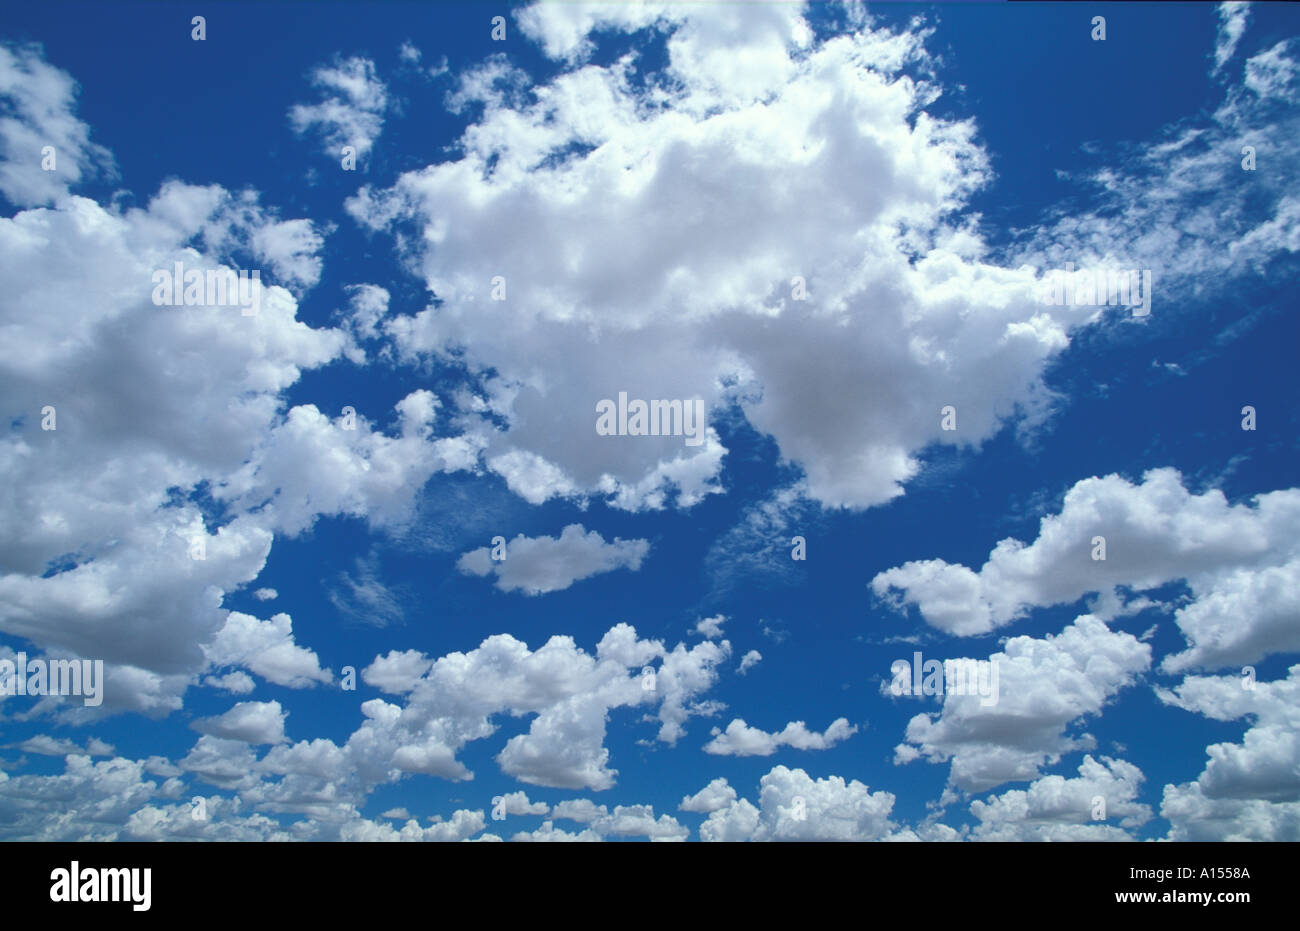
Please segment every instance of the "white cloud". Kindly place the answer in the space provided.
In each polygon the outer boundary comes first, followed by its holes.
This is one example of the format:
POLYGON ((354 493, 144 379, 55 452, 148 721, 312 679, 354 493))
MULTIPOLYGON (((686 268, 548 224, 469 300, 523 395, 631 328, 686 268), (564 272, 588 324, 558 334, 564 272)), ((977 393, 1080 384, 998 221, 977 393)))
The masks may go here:
POLYGON ((567 832, 561 829, 555 828, 552 821, 545 821, 539 828, 531 832, 518 832, 510 839, 514 842, 599 842, 603 839, 592 830, 588 829, 575 833, 567 832))
POLYGON ((0 771, 0 837, 36 841, 91 841, 114 840, 133 811, 161 792, 179 792, 179 782, 170 779, 163 789, 155 782, 144 779, 144 764, 119 757, 95 763, 87 755, 70 755, 65 758, 65 772, 53 776, 31 775, 12 776, 0 771))
POLYGON ((799 569, 804 563, 792 559, 796 536, 804 536, 805 554, 808 533, 817 518, 818 507, 806 497, 806 487, 800 482, 773 491, 768 497, 745 508, 737 524, 721 535, 705 555, 705 566, 714 583, 714 595, 724 597, 739 589, 743 590, 752 584, 797 583, 799 569))
POLYGON ((389 102, 386 85, 378 78, 374 62, 361 57, 351 57, 332 66, 321 66, 313 72, 312 83, 323 90, 325 99, 315 105, 298 104, 291 108, 289 116, 293 128, 299 135, 314 127, 319 128, 328 156, 338 159, 342 157, 341 147, 353 146, 359 159, 369 152, 382 129, 389 102))
POLYGON ((255 682, 251 677, 241 670, 236 670, 221 676, 207 676, 202 681, 203 685, 222 689, 237 694, 249 694, 255 689, 255 682))
MULTIPOLYGON (((937 91, 898 73, 922 56, 921 37, 870 31, 816 43, 797 5, 737 9, 650 4, 619 9, 555 5, 522 11, 521 28, 570 67, 549 84, 528 88, 503 57, 466 76, 452 103, 484 103, 459 155, 350 202, 354 215, 378 227, 402 215, 424 226, 413 255, 439 305, 412 317, 389 314, 387 290, 357 285, 340 329, 314 329, 297 320, 296 294, 320 281, 326 228, 258 206, 257 196, 170 181, 144 209, 104 208, 67 190, 109 160, 71 111, 75 84, 32 51, 0 51, 0 95, 17 116, 0 126, 0 189, 18 206, 56 204, 0 219, 1 327, 0 394, 15 428, 0 446, 0 470, 13 479, 0 511, 0 630, 45 647, 110 658, 106 711, 170 712, 195 682, 247 695, 255 675, 292 688, 332 681, 283 612, 266 621, 222 608, 223 596, 257 580, 276 534, 302 534, 322 515, 365 517, 373 529, 402 529, 431 475, 485 464, 528 502, 602 495, 616 508, 689 507, 715 491, 724 450, 715 431, 698 449, 661 439, 595 437, 592 402, 601 396, 704 397, 714 417, 733 404, 807 476, 744 526, 776 526, 804 501, 863 508, 898 495, 930 442, 981 443, 1034 397, 1041 370, 1089 315, 1035 304, 1037 270, 989 263, 979 237, 950 218, 989 174, 971 124, 944 124, 923 112, 937 91), (358 339, 407 362, 463 350, 471 373, 484 372, 482 410, 461 409, 455 437, 434 434, 438 398, 422 389, 397 402, 395 435, 284 400, 303 372, 342 358, 363 365, 358 339), (148 274, 178 258, 214 267, 242 250, 265 262, 275 280, 256 319, 151 306, 148 274), (668 33, 668 71, 641 84, 630 60, 581 68, 593 29, 655 27, 668 33), (56 139, 62 171, 45 173, 11 152, 39 150, 36 137, 56 139), (960 436, 937 433, 937 409, 961 387, 960 436), (218 528, 187 495, 205 486, 228 512, 218 528), (59 405, 55 437, 32 427, 44 403, 59 405), (508 277, 510 298, 499 306, 486 293, 493 273, 508 277), (809 302, 786 297, 794 274, 806 278, 809 302), (498 249, 483 252, 483 232, 505 230, 498 249)), ((505 634, 435 660, 413 650, 376 657, 362 678, 403 701, 369 700, 350 739, 286 741, 278 702, 244 702, 197 725, 207 732, 183 759, 93 763, 68 739, 31 737, 21 749, 69 755, 61 776, 0 776, 0 835, 46 839, 241 839, 466 840, 484 829, 483 812, 463 810, 426 828, 369 821, 356 810, 374 786, 414 773, 469 780, 459 749, 495 734, 505 716, 534 718, 496 757, 503 771, 529 784, 605 790, 617 776, 603 738, 612 714, 634 706, 658 716, 660 741, 676 742, 690 716, 718 714, 721 704, 704 699, 731 644, 665 647, 620 624, 589 655, 561 636, 535 650, 505 634), (208 824, 189 818, 183 775, 240 794, 214 798, 208 824), (643 689, 639 669, 658 660, 655 689, 643 689), (308 815, 287 829, 263 813, 308 815)), ((979 787, 1038 777, 1028 790, 981 802, 979 834, 1082 834, 1052 806, 1107 784, 1131 821, 1144 810, 1127 794, 1141 777, 1119 761, 1085 762, 1078 780, 1038 774, 1043 761, 1091 743, 1066 731, 1150 666, 1150 651, 1084 617, 1057 637, 1007 643, 1001 705, 992 711, 949 696, 940 715, 914 718, 898 757, 951 761, 954 786, 979 787)), ((1097 591, 1109 617, 1125 613, 1114 586, 1185 577, 1197 597, 1176 615, 1190 645, 1166 669, 1225 666, 1295 648, 1295 488, 1244 506, 1187 494, 1174 477, 1117 494, 1182 502, 1148 526, 1135 511, 1130 545, 1158 544, 1097 591)), ((1277 140, 1280 169, 1260 183, 1271 212, 1253 224, 1215 200, 1225 231, 1184 252, 1167 231, 1204 228, 1142 198, 1114 224, 1087 218, 1042 255, 1107 241, 1236 270, 1299 247, 1300 201, 1285 198, 1290 122, 1252 119, 1288 97, 1296 70, 1290 43, 1252 56, 1210 131, 1144 154, 1174 164, 1173 191, 1206 192, 1223 174, 1197 146, 1226 150, 1251 134, 1277 140)), ((1199 781, 1164 790, 1173 836, 1297 837, 1291 685, 1265 682, 1250 706, 1193 677, 1164 700, 1222 719, 1256 716, 1241 744, 1215 744, 1199 781)), ((709 838, 911 839, 954 835, 942 824, 896 831, 890 794, 778 767, 765 776, 758 808, 717 779, 681 807, 706 812, 709 838)), ((1029 547, 998 547, 980 574, 937 562, 902 586, 943 628, 981 633, 1077 587, 1047 530, 1029 547)), ((390 101, 370 62, 356 57, 315 75, 331 97, 293 112, 294 126, 370 150, 390 101)), ((551 591, 646 556, 646 540, 606 542, 572 525, 525 562, 484 568, 504 590, 551 591), (554 550, 575 530, 576 553, 554 550)), ((574 799, 551 813, 589 825, 574 836, 545 823, 530 839, 683 838, 687 829, 647 806, 600 806, 574 799)), ((819 736, 796 721, 772 735, 736 720, 709 745, 733 753, 828 745, 854 731, 842 718, 819 736)), ((1232 57, 1246 14, 1224 10, 1215 67, 1232 57)), ((1139 171, 1111 187, 1130 194, 1139 171)), ((87 754, 113 752, 92 738, 87 754)))
POLYGON ((357 338, 369 340, 380 336, 377 326, 388 313, 390 294, 385 288, 369 284, 359 284, 348 287, 350 306, 347 320, 357 338))
POLYGON ((684 841, 690 832, 671 816, 664 814, 655 819, 652 806, 646 805, 636 805, 626 806, 618 805, 609 815, 592 822, 590 829, 598 834, 625 837, 646 837, 652 841, 684 841))
POLYGON ((238 801, 214 795, 206 800, 209 818, 200 821, 192 818, 190 805, 147 806, 131 816, 123 839, 142 840, 177 840, 184 839, 260 841, 405 842, 451 842, 468 840, 481 831, 485 823, 482 811, 458 810, 447 820, 438 819, 426 828, 413 819, 407 819, 400 829, 385 821, 376 821, 364 818, 354 809, 344 809, 328 820, 295 822, 285 829, 277 821, 260 814, 242 815, 247 806, 238 801))
MULTIPOLYGON (((1292 53, 1296 50, 1294 40, 1286 40, 1247 60, 1246 65, 1245 86, 1261 99, 1293 97, 1293 86, 1299 69, 1292 53)), ((1289 228, 1293 232, 1295 227, 1293 222, 1289 228)))
MULTIPOLYGON (((1293 105, 1297 95, 1297 39, 1288 38, 1246 60, 1242 79, 1225 87, 1223 100, 1207 116, 1182 121, 1162 129, 1151 142, 1096 152, 1097 166, 1081 173, 1079 198, 1089 204, 1088 210, 1060 209, 1034 233, 1033 240, 1015 259, 1040 267, 1063 269, 1068 261, 1076 267, 1144 268, 1152 271, 1156 314, 1175 316, 1235 287, 1243 279, 1265 274, 1273 257, 1300 252, 1300 202, 1294 194, 1300 175, 1300 110, 1293 105), (1242 162, 1246 145, 1268 160, 1269 170, 1245 171, 1242 162)), ((1229 59, 1247 15, 1244 8, 1222 6, 1214 72, 1229 59)), ((1260 311, 1235 320, 1211 345, 1218 344, 1248 329, 1260 311)))
POLYGON ((237 739, 206 734, 199 738, 187 754, 176 763, 184 773, 191 774, 209 785, 228 790, 253 790, 261 779, 257 771, 257 756, 250 743, 237 739))
POLYGON ((65 756, 72 754, 90 756, 107 756, 115 754, 113 746, 97 738, 91 738, 84 749, 68 738, 56 738, 49 735, 40 734, 13 745, 22 752, 44 755, 65 756))
POLYGON ((393 650, 384 656, 377 656, 373 662, 360 673, 364 682, 391 694, 404 694, 414 689, 422 677, 429 671, 433 664, 433 660, 417 650, 408 650, 400 652, 393 650))
POLYGON ((684 796, 678 808, 683 811, 703 813, 707 814, 727 807, 737 800, 737 794, 735 789, 729 785, 726 779, 720 777, 711 781, 708 785, 693 796, 684 796))
POLYGON ((832 722, 822 734, 809 731, 803 721, 790 722, 780 733, 770 733, 748 726, 743 719, 734 719, 724 731, 714 728, 714 738, 702 748, 706 753, 728 756, 769 756, 782 746, 803 750, 820 750, 827 749, 855 734, 858 728, 842 717, 832 722))
POLYGON ((1300 802, 1272 802, 1258 799, 1208 798, 1199 784, 1165 785, 1160 814, 1172 824, 1169 839, 1181 841, 1272 842, 1300 842, 1300 802))
POLYGON ((723 633, 723 626, 727 619, 724 615, 717 615, 702 619, 696 624, 695 631, 707 638, 712 639, 716 639, 721 637, 723 633))
POLYGON ((256 599, 260 601, 264 601, 273 600, 278 597, 278 593, 276 589, 267 587, 256 589, 253 594, 256 599))
POLYGON ((294 688, 300 688, 333 681, 329 671, 321 669, 316 653, 294 643, 291 618, 288 614, 279 613, 264 621, 240 612, 233 611, 228 614, 224 625, 205 649, 212 666, 241 666, 273 683, 294 688))
POLYGON ((1028 546, 1012 538, 999 542, 979 572, 940 560, 913 561, 878 574, 871 582, 874 592, 899 607, 915 603, 928 624, 956 635, 983 634, 1024 616, 1030 608, 1072 603, 1088 593, 1101 593, 1114 615, 1123 612, 1116 588, 1152 589, 1183 578, 1193 591, 1193 601, 1177 610, 1175 619, 1188 641, 1188 650, 1164 659, 1162 669, 1168 672, 1246 664, 1275 653, 1300 651, 1300 629, 1293 623, 1300 601, 1300 488, 1257 495, 1251 504, 1231 505, 1217 488, 1195 495, 1186 490, 1176 469, 1149 470, 1137 486, 1116 475, 1082 480, 1067 492, 1060 513, 1043 518, 1037 539, 1028 546), (1096 535, 1105 538, 1106 559, 1093 559, 1096 535))
POLYGON ((1218 15, 1220 20, 1214 53, 1214 71, 1219 71, 1234 54, 1240 40, 1245 31, 1249 18, 1250 3, 1232 0, 1218 4, 1218 15))
POLYGON ((269 264, 275 275, 289 287, 308 288, 319 282, 323 262, 317 255, 323 244, 325 235, 308 220, 298 219, 264 223, 250 232, 250 246, 254 255, 269 264))
POLYGON ((575 58, 592 50, 586 36, 598 27, 605 28, 618 27, 628 31, 644 28, 661 19, 667 20, 673 12, 670 4, 651 2, 638 4, 533 4, 519 11, 516 18, 520 28, 527 36, 541 44, 547 56, 554 59, 575 58))
POLYGON ((482 810, 456 810, 448 820, 439 819, 429 826, 422 828, 414 820, 410 820, 399 830, 384 822, 376 822, 357 817, 330 831, 330 825, 309 825, 319 835, 302 839, 337 840, 351 842, 355 841, 451 842, 465 841, 482 831, 486 822, 482 810))
POLYGON ((545 802, 530 802, 526 793, 522 791, 517 791, 501 796, 499 806, 494 798, 494 814, 498 807, 506 816, 546 815, 550 812, 550 808, 545 802))
POLYGON ((1087 732, 1072 736, 1067 730, 1085 716, 1097 714, 1111 698, 1149 668, 1152 649, 1129 634, 1110 631, 1101 620, 1084 614, 1058 634, 1038 639, 1026 636, 1007 639, 1003 651, 988 658, 997 665, 999 699, 990 705, 980 695, 945 692, 941 712, 916 714, 906 726, 906 742, 896 746, 895 763, 907 763, 922 757, 937 763, 950 763, 949 783, 960 790, 985 791, 1008 781, 1026 781, 1038 778, 1044 762, 1057 763, 1064 752, 1092 749, 1095 741, 1087 732))
POLYGON ((644 805, 616 806, 612 812, 585 799, 575 799, 558 804, 551 813, 554 820, 565 819, 573 820, 588 825, 581 833, 573 834, 555 829, 552 821, 545 822, 536 832, 516 834, 512 839, 518 841, 591 841, 602 840, 611 835, 619 837, 645 837, 652 841, 683 841, 690 831, 668 815, 660 815, 656 820, 652 806, 644 805))
POLYGON ((114 171, 110 152, 89 140, 89 128, 75 116, 76 83, 68 74, 44 62, 39 48, 0 45, 0 97, 7 101, 5 116, 0 122, 0 193, 19 207, 47 204, 65 197, 70 187, 94 175, 114 171), (54 170, 44 170, 44 147, 54 147, 54 170))
POLYGON ((432 437, 433 406, 428 391, 414 391, 394 407, 399 416, 400 436, 392 437, 372 431, 359 410, 351 428, 346 413, 332 420, 312 404, 296 406, 257 443, 253 460, 228 477, 214 492, 214 497, 240 509, 261 506, 260 520, 291 536, 305 531, 322 515, 348 515, 366 518, 372 526, 398 529, 411 519, 416 494, 434 473, 474 467, 477 455, 472 439, 432 437))
POLYGON ((971 123, 945 122, 922 112, 937 92, 900 75, 904 63, 923 59, 920 37, 868 29, 816 43, 798 5, 671 5, 622 10, 530 8, 520 14, 521 27, 557 57, 579 59, 592 27, 633 28, 655 22, 670 33, 666 72, 634 76, 631 57, 605 66, 571 64, 547 84, 531 85, 502 57, 464 75, 452 106, 484 105, 461 139, 463 155, 404 175, 388 190, 363 189, 348 205, 355 219, 375 229, 412 219, 425 235, 403 239, 439 304, 412 316, 391 316, 381 324, 402 359, 461 357, 472 372, 496 371, 483 385, 506 429, 479 418, 488 464, 526 501, 600 496, 621 509, 689 507, 715 491, 725 449, 713 429, 700 447, 685 447, 681 437, 606 437, 595 433, 595 404, 603 398, 702 399, 714 416, 736 403, 753 426, 776 439, 782 455, 805 470, 807 495, 825 505, 862 508, 893 499, 920 467, 915 454, 934 442, 978 445, 1034 396, 1043 367, 1094 314, 1076 307, 1044 307, 1037 299, 1034 268, 1005 268, 983 261, 980 237, 950 217, 990 175, 971 123), (959 433, 941 431, 940 408, 960 398, 959 433), (495 276, 505 278, 505 301, 491 298, 495 276), (792 278, 803 277, 810 299, 796 299, 792 278))
POLYGON ((193 726, 201 732, 225 739, 241 741, 250 744, 276 744, 285 741, 284 723, 287 714, 277 701, 263 702, 240 702, 218 717, 197 719, 193 726))
POLYGON ((738 668, 737 672, 742 675, 746 674, 748 670, 755 666, 762 660, 762 656, 760 652, 756 650, 749 650, 742 658, 738 668))
POLYGON ((401 622, 405 616, 400 600, 393 590, 382 582, 380 568, 377 558, 373 552, 369 557, 356 559, 356 574, 340 573, 337 585, 329 590, 328 595, 330 602, 342 615, 357 622, 382 627, 401 622))
POLYGON ((282 829, 278 822, 262 814, 241 814, 245 809, 237 799, 214 795, 203 798, 207 818, 196 820, 192 801, 171 804, 148 804, 131 814, 122 831, 121 840, 142 841, 189 840, 255 842, 270 841, 292 841, 295 837, 282 829))
POLYGON ((685 734, 684 722, 693 715, 713 716, 725 707, 716 702, 695 702, 694 698, 712 686, 717 678, 716 667, 731 655, 730 641, 724 640, 720 642, 706 641, 689 650, 680 643, 670 652, 663 655, 663 660, 656 673, 654 694, 662 697, 659 713, 661 724, 657 739, 673 744, 685 734))
POLYGON ((519 534, 505 546, 505 559, 494 561, 487 546, 462 554, 456 565, 462 572, 479 576, 496 575, 496 588, 504 591, 520 591, 528 595, 537 595, 569 588, 574 582, 621 568, 637 571, 650 548, 646 540, 616 540, 607 544, 597 531, 584 532, 582 525, 572 524, 565 527, 558 539, 547 536, 532 538, 519 534))
POLYGON ((1135 801, 1144 777, 1139 768, 1125 761, 1103 757, 1100 762, 1086 754, 1074 779, 1051 774, 1036 780, 1025 790, 1011 790, 983 801, 972 801, 970 809, 979 822, 972 833, 972 839, 986 841, 1132 841, 1134 837, 1131 831, 1148 822, 1152 815, 1149 807, 1135 801))
POLYGON ((380 656, 361 674, 366 682, 403 696, 401 706, 376 698, 360 704, 364 720, 341 747, 325 738, 277 746, 253 766, 238 746, 202 737, 185 765, 221 787, 238 784, 245 797, 263 809, 337 814, 338 806, 357 807, 373 787, 416 773, 457 781, 474 778, 457 756, 463 745, 495 735, 502 716, 534 715, 526 732, 510 737, 495 757, 503 772, 529 785, 602 790, 613 786, 617 775, 604 742, 609 715, 617 709, 639 707, 659 718, 658 740, 673 744, 685 733, 684 724, 692 715, 712 713, 714 707, 698 698, 717 681, 717 666, 730 655, 730 644, 706 641, 688 649, 680 643, 670 651, 659 641, 639 640, 633 627, 620 623, 602 637, 593 656, 578 648, 570 637, 554 637, 535 651, 505 633, 488 637, 475 649, 430 660, 413 651, 380 656), (655 690, 642 687, 641 669, 659 659, 655 690), (278 783, 260 783, 265 776, 282 776, 278 783), (259 777, 244 784, 251 766, 259 777))
POLYGON ((753 840, 759 830, 762 813, 746 799, 740 799, 713 811, 699 829, 700 839, 706 842, 737 842, 753 840))
MULTIPOLYGON (((354 431, 335 430, 311 405, 288 409, 282 394, 306 371, 336 360, 349 343, 346 331, 311 328, 296 318, 295 289, 310 287, 320 276, 323 231, 305 219, 282 219, 253 193, 168 181, 144 207, 105 207, 81 197, 59 196, 53 209, 31 209, 0 219, 0 286, 9 297, 0 309, 0 397, 13 428, 0 444, 0 468, 23 493, 0 498, 0 626, 5 633, 66 654, 103 659, 108 686, 103 707, 65 710, 70 720, 128 711, 158 716, 180 708, 185 689, 199 680, 243 690, 248 681, 212 665, 240 665, 280 685, 330 680, 313 653, 293 643, 287 614, 267 622, 226 613, 221 599, 258 578, 276 532, 300 532, 322 513, 366 513, 377 527, 400 525, 420 486, 437 468, 471 468, 478 457, 473 440, 433 437, 420 417, 425 398, 419 391, 398 405, 401 437, 377 436, 361 417, 354 431), (161 307, 153 304, 154 272, 182 261, 188 269, 231 267, 237 254, 264 261, 261 309, 250 317, 228 307, 161 307), (190 496, 207 489, 225 509, 217 527, 190 496), (57 411, 57 430, 39 429, 46 405, 57 411)), ((75 140, 89 134, 71 115, 71 80, 23 51, 0 65, 0 92, 19 120, 29 109, 62 128, 61 172, 42 173, 69 182, 78 161, 75 140)), ((16 203, 43 203, 53 196, 20 172, 7 182, 37 185, 16 203)))
POLYGON ((1252 718, 1241 743, 1220 742, 1207 747, 1208 761, 1195 783, 1165 786, 1162 815, 1171 822, 1170 840, 1300 840, 1300 664, 1289 668, 1287 679, 1250 682, 1242 676, 1188 676, 1174 690, 1157 689, 1162 702, 1224 722, 1252 718))
POLYGON ((846 781, 837 775, 815 780, 803 770, 777 766, 760 779, 760 802, 758 808, 743 798, 714 810, 700 827, 701 839, 707 841, 792 841, 863 841, 888 839, 896 827, 889 818, 896 798, 893 794, 884 791, 870 792, 869 787, 856 780, 846 781))
POLYGON ((556 820, 567 819, 587 824, 607 815, 607 806, 599 805, 587 799, 574 799, 561 802, 554 806, 551 815, 556 820))

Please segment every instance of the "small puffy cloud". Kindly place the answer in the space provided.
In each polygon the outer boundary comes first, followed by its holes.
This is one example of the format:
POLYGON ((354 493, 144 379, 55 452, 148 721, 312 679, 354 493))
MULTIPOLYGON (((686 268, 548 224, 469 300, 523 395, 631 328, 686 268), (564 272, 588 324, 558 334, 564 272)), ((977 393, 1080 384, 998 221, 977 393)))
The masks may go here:
POLYGON ((332 66, 319 67, 313 72, 312 83, 323 91, 324 100, 316 104, 297 104, 289 112, 291 126, 299 135, 314 127, 319 130, 329 156, 339 159, 343 145, 355 147, 358 158, 365 156, 382 130, 385 112, 389 104, 386 85, 378 78, 374 62, 361 57, 351 57, 332 66))
POLYGON ((277 277, 286 285, 300 290, 311 287, 319 281, 323 265, 318 255, 324 242, 324 233, 307 219, 292 219, 264 223, 250 234, 250 245, 254 255, 268 264, 277 277))
POLYGON ((822 734, 809 731, 803 721, 790 722, 780 733, 769 733, 749 726, 741 719, 734 719, 724 731, 714 728, 715 738, 703 747, 705 752, 716 755, 735 756, 769 756, 781 747, 786 746, 802 750, 820 750, 827 749, 855 734, 859 728, 841 717, 832 722, 822 734))
POLYGON ((682 725, 692 715, 712 716, 726 707, 714 702, 694 702, 693 698, 708 688, 716 681, 718 665, 731 655, 731 644, 724 640, 720 642, 706 641, 689 650, 680 644, 664 656, 656 675, 655 695, 662 696, 659 715, 661 723, 658 739, 673 743, 686 733, 682 725))
POLYGON ((464 841, 483 830, 486 823, 484 813, 480 810, 456 810, 450 818, 431 825, 423 830, 421 839, 427 841, 447 842, 452 841, 464 841))
POLYGON ((1150 808, 1135 801, 1144 777, 1139 768, 1125 761, 1103 757, 1098 761, 1086 754, 1075 779, 1051 774, 1035 781, 1025 790, 1011 790, 983 801, 973 801, 969 810, 979 821, 971 836, 973 840, 993 841, 1133 841, 1132 830, 1148 822, 1152 816, 1150 808))
POLYGON ((760 652, 756 650, 749 650, 742 658, 737 670, 738 674, 745 675, 749 669, 756 665, 762 660, 762 656, 760 652))
MULTIPOLYGON (((669 815, 660 815, 656 820, 652 806, 644 805, 616 806, 612 812, 585 799, 578 799, 560 803, 552 812, 552 819, 545 822, 535 831, 518 833, 512 837, 512 841, 573 842, 590 842, 604 840, 609 836, 624 837, 644 837, 652 841, 683 841, 690 832, 669 815), (570 833, 554 827, 553 821, 564 818, 588 825, 580 832, 570 833)), ((539 804, 542 810, 519 813, 544 814, 546 806, 539 804)))
POLYGON ((606 806, 599 805, 587 799, 574 799, 561 802, 554 806, 551 813, 554 820, 566 819, 588 824, 608 814, 606 806))
POLYGON ((524 791, 516 791, 499 797, 493 800, 493 816, 499 811, 506 816, 547 815, 550 811, 550 807, 544 802, 530 802, 527 795, 524 791))
POLYGON ((209 662, 214 666, 241 666, 275 684, 295 688, 300 688, 333 681, 329 671, 321 669, 316 653, 294 643, 291 618, 288 614, 280 613, 265 621, 240 612, 230 612, 224 625, 206 649, 209 662))
POLYGON ((539 828, 531 832, 519 832, 511 837, 511 842, 585 842, 596 843, 602 841, 602 837, 590 829, 585 829, 580 832, 567 832, 554 826, 553 821, 545 821, 539 828))
POLYGON ((723 632, 723 625, 727 620, 726 616, 720 615, 715 616, 702 619, 697 623, 695 628, 696 632, 710 639, 716 639, 721 637, 723 632))
POLYGON ((255 682, 249 675, 241 670, 236 670, 221 676, 207 676, 202 680, 202 684, 210 687, 222 689, 237 694, 249 694, 255 689, 255 682))
POLYGON ((895 747, 895 763, 907 763, 922 757, 937 763, 951 763, 949 781, 955 788, 982 792, 1008 781, 1025 781, 1038 778, 1044 762, 1056 763, 1065 752, 1092 748, 1095 739, 1086 733, 1071 735, 1068 730, 1088 715, 1095 715, 1122 689, 1131 685, 1151 666, 1151 647, 1129 634, 1110 631, 1101 620, 1085 614, 1058 634, 1039 639, 1023 636, 1007 639, 1002 652, 989 656, 990 676, 997 675, 996 701, 975 694, 946 691, 941 712, 916 714, 906 726, 906 742, 895 747))
POLYGON ((280 743, 285 740, 284 723, 287 714, 277 701, 263 702, 240 702, 218 717, 200 719, 194 722, 194 728, 206 734, 228 740, 236 740, 255 745, 280 743))
POLYGON ((256 590, 253 594, 257 600, 262 601, 275 600, 278 596, 278 592, 275 588, 264 587, 256 590))
POLYGON ((999 542, 979 571, 937 559, 913 562, 879 573, 870 583, 876 594, 899 609, 915 604, 927 624, 961 636, 987 633, 1024 616, 1032 608, 1073 603, 1088 593, 1097 593, 1111 616, 1127 611, 1116 589, 1153 589, 1182 578, 1192 590, 1194 600, 1178 609, 1174 618, 1188 641, 1188 649, 1163 660, 1163 672, 1248 664, 1271 654, 1300 651, 1300 627, 1292 623, 1300 603, 1300 488, 1257 495, 1251 503, 1231 505, 1219 489, 1190 494, 1176 469, 1149 470, 1138 485, 1117 475, 1081 480, 1066 493, 1061 512, 1042 518, 1038 538, 1028 546, 1013 538, 999 542), (1093 558, 1101 543, 1094 538, 1104 537, 1105 559, 1093 558))
POLYGON ((203 734, 177 764, 182 771, 218 788, 230 790, 245 790, 255 788, 260 780, 257 753, 249 742, 236 738, 219 737, 212 734, 203 734))
POLYGON ((856 780, 846 781, 837 775, 815 780, 803 770, 777 766, 760 779, 760 801, 757 807, 744 798, 714 810, 700 827, 700 838, 705 841, 788 841, 792 840, 861 841, 888 839, 896 827, 889 819, 895 800, 895 795, 884 791, 870 792, 869 787, 856 780))
POLYGON ((416 684, 433 665, 433 659, 414 649, 400 652, 394 650, 383 656, 377 656, 373 662, 361 672, 362 679, 368 684, 391 694, 404 694, 415 688, 416 684))
POLYGON ((358 284, 347 287, 350 303, 347 320, 355 336, 360 339, 375 339, 380 335, 377 327, 388 312, 390 293, 384 288, 370 284, 358 284))
POLYGON ((598 834, 625 837, 646 837, 652 841, 684 841, 689 834, 689 830, 680 824, 671 816, 664 814, 655 819, 652 805, 618 805, 608 815, 597 819, 590 824, 590 829, 598 834))
POLYGON ((346 515, 364 518, 372 527, 395 529, 411 524, 418 494, 434 473, 472 468, 478 458, 474 439, 463 437, 434 438, 431 431, 434 408, 431 392, 420 388, 393 406, 399 418, 399 436, 374 431, 357 410, 332 420, 311 403, 294 407, 261 438, 256 459, 243 465, 217 488, 215 495, 232 507, 258 509, 260 520, 292 537, 304 532, 322 515, 346 515))
POLYGON ((532 538, 519 534, 505 546, 505 559, 493 560, 490 548, 484 547, 462 554, 456 565, 463 572, 480 576, 496 574, 496 587, 503 591, 520 591, 528 595, 537 595, 569 588, 574 582, 621 568, 637 571, 650 548, 647 540, 616 540, 607 544, 597 531, 584 532, 582 525, 573 524, 564 528, 559 538, 545 536, 532 538))
POLYGON ((612 787, 617 770, 609 768, 609 751, 603 745, 606 734, 608 706, 607 700, 600 696, 573 695, 549 708, 533 722, 528 733, 510 739, 496 759, 503 770, 523 782, 536 785, 574 789, 588 787, 600 790, 612 787))
POLYGON ((708 785, 693 796, 684 796, 679 806, 679 810, 707 814, 727 807, 736 801, 737 797, 736 790, 730 786, 725 778, 720 777, 711 781, 708 785))

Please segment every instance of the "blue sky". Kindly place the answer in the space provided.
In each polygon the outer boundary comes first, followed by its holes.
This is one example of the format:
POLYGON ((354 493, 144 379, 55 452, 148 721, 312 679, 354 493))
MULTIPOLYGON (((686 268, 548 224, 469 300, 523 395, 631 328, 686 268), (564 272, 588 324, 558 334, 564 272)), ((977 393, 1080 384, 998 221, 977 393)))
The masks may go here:
POLYGON ((208 9, 201 42, 179 7, 50 3, 8 10, 0 37, 4 447, 7 492, 0 500, 0 655, 101 660, 107 674, 101 706, 74 696, 1 696, 0 835, 10 839, 995 840, 1300 839, 1300 573, 1294 297, 1297 233, 1297 15, 1289 5, 703 4, 219 4, 208 9), (151 275, 174 264, 259 271, 262 309, 155 305, 151 275), (618 395, 703 402, 709 438, 598 435, 594 403, 618 395), (1067 267, 1152 273, 1149 309, 1044 302, 1044 285, 1067 267), (892 663, 975 658, 999 675, 998 695, 891 695, 892 663))

